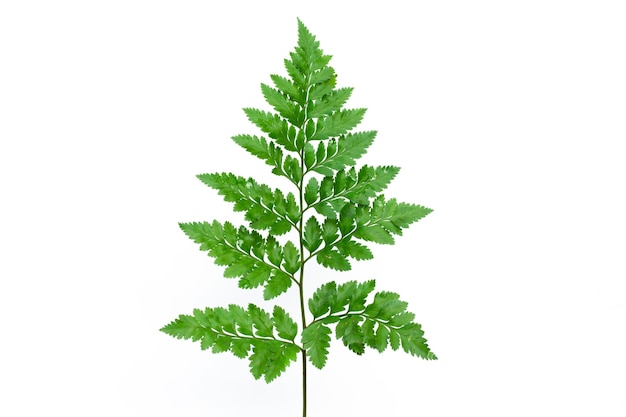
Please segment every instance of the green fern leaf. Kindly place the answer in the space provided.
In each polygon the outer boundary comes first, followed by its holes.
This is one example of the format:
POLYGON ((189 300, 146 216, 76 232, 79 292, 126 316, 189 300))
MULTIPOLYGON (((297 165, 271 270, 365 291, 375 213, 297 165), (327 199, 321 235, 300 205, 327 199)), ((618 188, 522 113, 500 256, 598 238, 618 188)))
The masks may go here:
POLYGON ((316 320, 328 314, 331 315, 340 312, 344 313, 364 310, 367 297, 375 288, 375 280, 371 280, 361 283, 354 281, 349 281, 338 286, 334 281, 324 284, 318 288, 308 302, 309 309, 316 320))
MULTIPOLYGON (((281 235, 288 232, 295 224, 288 215, 288 201, 296 202, 291 192, 286 200, 281 190, 271 190, 269 186, 262 184, 258 184, 253 178, 246 178, 229 173, 219 174, 201 174, 197 176, 202 182, 212 188, 218 190, 218 194, 222 195, 226 201, 235 203, 234 211, 246 211, 246 220, 250 221, 250 226, 255 229, 269 229, 273 235, 281 235)), ((289 213, 298 211, 298 207, 289 209, 289 213)))
POLYGON ((336 241, 338 237, 338 230, 339 230, 337 221, 332 219, 326 219, 322 225, 322 236, 325 243, 328 246, 332 245, 336 241))
POLYGON ((405 311, 408 303, 399 300, 399 295, 391 292, 378 292, 375 296, 373 302, 365 308, 364 314, 378 319, 387 321, 391 319, 392 317, 405 311))
POLYGON ((296 360, 299 349, 294 345, 272 340, 256 340, 252 342, 253 346, 253 352, 250 356, 250 370, 255 379, 259 379, 262 375, 267 383, 271 382, 281 375, 284 370, 288 367, 290 363, 296 360))
POLYGON ((402 235, 402 229, 409 227, 412 223, 417 221, 433 211, 431 209, 418 205, 403 203, 398 203, 395 199, 385 200, 384 196, 380 195, 373 201, 370 212, 370 220, 356 229, 354 236, 365 240, 383 244, 392 244, 395 242, 392 234, 402 235))
POLYGON ((358 178, 350 185, 345 188, 342 193, 335 193, 335 197, 346 197, 350 202, 366 205, 370 203, 369 199, 375 197, 379 192, 383 191, 394 178, 400 170, 398 167, 390 166, 373 167, 365 165, 358 171, 358 178))
POLYGON ((342 208, 340 212, 339 220, 338 224, 340 232, 343 236, 347 235, 352 232, 355 226, 356 207, 352 204, 345 204, 342 208))
POLYGON ((348 256, 354 259, 359 260, 368 260, 373 259, 373 255, 370 249, 366 246, 358 242, 351 240, 342 240, 337 244, 337 248, 343 255, 348 256))
POLYGON ((267 265, 259 264, 253 268, 249 269, 240 279, 238 284, 240 288, 247 289, 253 289, 263 285, 269 280, 272 275, 272 268, 267 265))
POLYGON ((304 165, 307 170, 313 166, 315 164, 316 160, 316 152, 314 148, 310 143, 306 143, 304 146, 304 150, 303 157, 304 165))
MULTIPOLYGON (((291 100, 288 95, 265 84, 261 84, 262 92, 267 102, 284 118, 288 120, 291 124, 296 126, 302 123, 303 119, 302 111, 298 103, 291 100)), ((295 150, 294 148, 289 150, 295 150)))
POLYGON ((255 331, 256 335, 266 337, 273 337, 273 323, 269 314, 255 305, 253 304, 249 304, 248 309, 255 331))
POLYGON ((326 117, 318 119, 314 135, 313 134, 308 140, 322 140, 343 135, 350 131, 360 123, 367 109, 346 109, 338 111, 326 117))
POLYGON ((426 339, 422 337, 424 333, 422 330, 420 325, 416 323, 410 323, 398 329, 390 329, 390 334, 397 333, 403 349, 406 353, 429 360, 437 360, 437 356, 429 349, 426 339))
POLYGON ((274 271, 274 272, 265 285, 265 287, 263 295, 265 300, 269 300, 278 296, 284 293, 292 286, 293 280, 291 276, 285 273, 278 271, 274 271))
POLYGON ((202 339, 207 331, 202 326, 198 325, 197 321, 193 316, 183 315, 179 315, 178 318, 160 329, 162 332, 179 339, 190 339, 195 342, 202 339))
POLYGON ((253 375, 257 379, 264 375, 266 381, 270 382, 282 373, 290 363, 296 360, 300 348, 287 340, 293 340, 297 334, 297 325, 281 307, 275 307, 272 317, 266 312, 251 303, 247 310, 235 305, 229 305, 228 309, 220 307, 194 310, 193 315, 181 315, 172 322, 162 328, 161 331, 174 337, 200 341, 201 349, 219 353, 229 351, 236 357, 250 359, 250 370, 253 375), (278 334, 286 340, 278 340, 273 337, 274 325, 278 334))
POLYGON ((286 59, 285 58, 284 63, 285 68, 293 83, 297 88, 303 91, 307 91, 308 84, 306 75, 303 72, 303 70, 299 69, 293 61, 286 59))
MULTIPOLYGON (((372 252, 363 242, 390 244, 408 227, 431 212, 429 208, 385 198, 381 193, 398 174, 399 168, 391 166, 371 166, 355 167, 356 161, 366 153, 376 137, 376 131, 353 132, 367 112, 362 108, 344 109, 353 92, 351 87, 337 87, 337 74, 330 65, 331 55, 324 54, 312 33, 298 19, 298 41, 296 47, 284 61, 288 76, 270 75, 273 85, 261 83, 261 91, 271 111, 252 108, 243 108, 247 117, 265 136, 239 135, 231 137, 234 142, 269 165, 273 174, 286 178, 294 187, 289 193, 231 173, 200 174, 198 178, 234 205, 234 211, 245 213, 246 226, 236 227, 228 222, 180 223, 181 230, 224 269, 224 277, 237 279, 240 288, 263 288, 263 299, 269 300, 286 292, 295 284, 299 288, 300 308, 304 307, 304 276, 306 264, 314 258, 321 266, 340 271, 351 270, 351 259, 360 261, 374 258, 372 252), (298 233, 295 240, 276 238, 289 232, 298 233)), ((382 352, 388 347, 427 359, 436 359, 423 336, 423 330, 398 294, 385 291, 374 293, 375 280, 364 282, 349 281, 339 285, 332 281, 321 285, 307 301, 313 320, 308 323, 303 309, 301 328, 282 307, 276 305, 270 313, 253 304, 246 308, 235 305, 193 310, 193 315, 181 315, 160 330, 174 337, 199 342, 201 349, 215 353, 230 352, 236 357, 249 360, 249 369, 254 378, 272 382, 303 352, 314 366, 321 369, 327 362, 333 324, 336 338, 359 356, 367 347, 382 352), (302 346, 294 343, 298 337, 302 346)))
POLYGON ((381 244, 388 244, 390 245, 395 243, 394 239, 390 232, 380 225, 378 224, 372 224, 362 227, 358 228, 354 235, 356 237, 364 240, 381 244))
POLYGON ((269 235, 266 241, 265 248, 266 253, 268 260, 273 266, 278 267, 282 264, 283 256, 282 248, 276 239, 271 235, 269 235))
POLYGON ((239 334, 247 336, 253 336, 253 323, 248 311, 247 311, 242 307, 233 304, 229 304, 229 311, 231 315, 237 326, 236 330, 239 334))
POLYGON ((272 142, 267 143, 266 138, 249 135, 237 135, 232 137, 232 140, 253 155, 265 161, 269 165, 273 167, 272 172, 276 175, 286 177, 296 184, 293 179, 291 173, 284 171, 284 152, 282 147, 272 142))
POLYGON ((308 305, 310 311, 315 319, 319 318, 331 311, 337 300, 337 287, 335 282, 331 282, 324 284, 317 289, 309 300, 308 305))
POLYGON ((367 297, 374 289, 376 282, 372 280, 361 283, 350 281, 338 286, 333 282, 327 283, 318 288, 309 300, 309 309, 315 318, 313 323, 336 324, 336 337, 342 340, 345 346, 359 355, 363 353, 367 345, 381 352, 389 345, 396 351, 400 346, 409 354, 427 359, 436 359, 436 355, 430 350, 423 336, 420 325, 413 322, 414 314, 406 311, 407 303, 400 300, 398 294, 390 292, 379 292, 374 295, 374 299, 370 304, 366 304, 367 297))
MULTIPOLYGON (((209 256, 214 257, 217 265, 227 266, 224 276, 228 278, 240 277, 238 285, 242 288, 256 288, 264 284, 269 280, 273 273, 278 275, 287 273, 277 265, 265 261, 265 253, 268 246, 260 234, 254 231, 251 232, 243 226, 237 230, 228 221, 223 225, 215 221, 211 223, 181 223, 180 226, 184 233, 195 242, 200 244, 200 249, 208 252, 209 256)), ((274 238, 267 238, 274 263, 284 254, 285 250, 280 248, 274 238)), ((294 262, 293 258, 295 247, 292 242, 288 242, 288 252, 291 257, 289 262, 294 262)), ((293 267, 292 263, 282 262, 286 265, 293 267)), ((295 263, 299 268, 299 259, 295 263)))
POLYGON ((301 266, 300 255, 299 251, 291 241, 288 241, 285 245, 283 249, 283 254, 284 260, 283 267, 288 273, 292 274, 299 270, 301 266))
POLYGON ((324 116, 330 115, 340 110, 350 97, 353 90, 353 88, 339 88, 341 89, 334 90, 323 96, 312 104, 309 109, 308 114, 308 118, 318 118, 324 116))
MULTIPOLYGON (((290 137, 290 127, 286 120, 275 114, 257 109, 251 108, 244 108, 243 110, 250 121, 256 125, 271 138, 276 140, 276 143, 284 147, 290 151, 297 151, 295 144, 295 137, 290 137)), ((295 133, 294 129, 291 133, 295 133)))
POLYGON ((299 88, 291 81, 286 78, 279 75, 272 75, 270 76, 276 87, 280 91, 285 94, 293 101, 297 103, 301 106, 305 105, 306 100, 305 96, 306 96, 305 92, 299 88))
POLYGON ((321 245, 323 241, 322 236, 322 230, 316 218, 312 216, 307 220, 305 226, 303 236, 303 240, 304 246, 309 252, 313 252, 321 245))
POLYGON ((311 362, 317 368, 322 369, 326 364, 328 353, 328 349, 330 346, 330 339, 331 330, 327 326, 320 322, 314 322, 302 331, 302 343, 311 362))
POLYGON ((233 355, 241 359, 248 357, 250 351, 251 345, 251 341, 246 339, 233 339, 230 345, 230 349, 233 355))
MULTIPOLYGON (((387 347, 389 342, 389 337, 390 331, 385 325, 379 324, 378 325, 376 332, 373 339, 373 343, 367 343, 372 347, 379 351, 379 352, 383 352, 387 347)), ((368 323, 374 323, 370 320, 368 320, 368 323)))
POLYGON ((317 158, 316 164, 311 167, 312 170, 323 175, 332 175, 333 171, 343 170, 347 166, 355 165, 355 161, 364 155, 376 136, 377 131, 367 131, 347 134, 336 139, 332 139, 325 143, 319 143, 318 148, 318 154, 325 154, 323 159, 317 158), (319 150, 320 146, 324 148, 323 152, 319 150))
POLYGON ((320 251, 316 257, 316 259, 320 265, 329 268, 339 271, 346 271, 351 270, 351 265, 346 256, 336 250, 330 249, 326 249, 320 251))
POLYGON ((315 177, 311 177, 305 188, 304 197, 305 202, 310 206, 317 200, 320 188, 318 181, 315 177))
POLYGON ((360 355, 364 352, 365 345, 364 338, 364 334, 359 324, 364 320, 364 317, 357 315, 350 315, 341 318, 336 327, 336 335, 337 339, 341 339, 343 341, 344 345, 357 354, 360 355))
POLYGON ((275 306, 273 312, 272 320, 277 331, 278 336, 284 339, 293 341, 297 335, 298 326, 284 309, 278 306, 275 306))
POLYGON ((332 93, 336 86, 336 76, 331 78, 330 78, 324 82, 313 86, 309 91, 309 95, 308 97, 310 101, 314 103, 319 100, 322 100, 330 94, 332 93))

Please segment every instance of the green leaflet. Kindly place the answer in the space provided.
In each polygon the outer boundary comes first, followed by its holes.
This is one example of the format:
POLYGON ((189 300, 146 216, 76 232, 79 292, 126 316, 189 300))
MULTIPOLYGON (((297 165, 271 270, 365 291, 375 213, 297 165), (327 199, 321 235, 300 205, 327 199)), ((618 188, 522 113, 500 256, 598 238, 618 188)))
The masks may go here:
POLYGON ((291 286, 293 281, 291 275, 281 272, 275 272, 270 278, 266 284, 263 293, 265 301, 276 297, 287 291, 291 286))
POLYGON ((333 249, 328 249, 326 248, 317 254, 316 259, 320 265, 332 269, 339 271, 347 271, 351 269, 351 265, 347 257, 338 251, 333 249))
POLYGON ((246 219, 252 228, 261 230, 268 229, 272 235, 281 235, 289 232, 299 219, 299 210, 293 194, 289 193, 286 199, 281 190, 272 190, 267 185, 259 184, 252 178, 246 178, 229 173, 221 174, 201 174, 197 176, 201 181, 210 187, 216 189, 223 196, 226 201, 235 203, 234 211, 246 211, 246 219))
POLYGON ((293 279, 293 272, 299 269, 300 263, 297 250, 289 240, 282 248, 272 236, 265 239, 257 232, 251 231, 242 226, 238 230, 229 222, 222 224, 215 221, 211 223, 206 222, 198 223, 181 223, 180 227, 190 239, 200 244, 200 250, 208 251, 209 256, 214 257, 217 265, 226 266, 224 273, 225 278, 239 278, 239 287, 244 288, 254 288, 264 285, 265 289, 264 293, 265 299, 270 299, 280 294, 289 288, 293 279))
MULTIPOLYGON (((390 292, 378 292, 371 303, 366 304, 366 298, 374 290, 374 281, 369 281, 362 283, 351 281, 344 284, 337 286, 335 282, 330 282, 320 286, 309 300, 309 309, 315 319, 314 324, 320 323, 329 324, 336 323, 336 337, 342 341, 349 349, 358 354, 362 354, 367 346, 382 352, 390 345, 394 351, 402 347, 405 352, 426 359, 436 359, 435 355, 429 348, 420 325, 413 322, 414 314, 406 311, 407 303, 400 300, 398 294, 390 292)), ((324 346, 312 345, 312 348, 319 349, 324 346)))
POLYGON ((354 88, 339 88, 331 91, 319 100, 311 104, 309 108, 308 115, 309 118, 319 118, 323 116, 327 116, 335 113, 344 105, 349 98, 354 88))
POLYGON ((319 143, 317 147, 315 163, 309 169, 326 176, 333 175, 334 171, 341 170, 348 166, 354 165, 356 160, 364 155, 376 136, 377 132, 373 131, 365 131, 367 132, 350 133, 328 141, 319 143))
POLYGON ((273 167, 272 171, 275 175, 282 176, 290 180, 293 184, 298 185, 298 181, 302 178, 303 173, 301 167, 297 164, 297 160, 287 154, 286 158, 284 148, 271 142, 268 142, 265 138, 249 135, 238 135, 231 137, 235 142, 253 155, 263 160, 269 165, 273 167))
POLYGON ((178 339, 190 339, 195 342, 200 341, 202 350, 211 349, 213 353, 230 352, 238 358, 249 358, 251 374, 257 379, 263 376, 266 382, 270 382, 280 375, 296 359, 300 349, 293 341, 297 333, 297 325, 283 309, 275 306, 273 316, 251 303, 247 310, 239 306, 231 304, 228 309, 220 307, 193 310, 193 315, 182 315, 159 330, 178 339), (274 335, 275 330, 278 336, 274 335))
POLYGON ((261 92, 268 105, 266 109, 244 108, 247 119, 261 132, 232 136, 233 141, 268 165, 272 173, 287 180, 288 189, 272 188, 260 181, 230 173, 204 173, 197 177, 233 205, 233 211, 245 213, 245 226, 236 226, 229 222, 197 222, 180 224, 181 230, 224 269, 224 277, 237 279, 240 288, 263 288, 263 299, 269 300, 286 293, 298 293, 301 309, 299 317, 303 321, 299 326, 281 306, 274 306, 270 312, 250 303, 246 308, 234 305, 194 310, 192 315, 181 315, 160 330, 174 337, 199 342, 201 349, 216 353, 230 352, 236 357, 248 360, 251 374, 270 383, 303 353, 303 359, 321 370, 327 363, 332 332, 350 350, 360 355, 368 348, 382 352, 388 347, 427 359, 437 359, 428 346, 421 327, 398 294, 383 291, 374 293, 375 281, 330 282, 319 286, 305 304, 305 274, 307 262, 314 260, 324 267, 339 271, 350 271, 352 262, 374 258, 368 243, 391 244, 408 227, 430 213, 431 209, 418 205, 399 202, 381 194, 398 174, 400 168, 393 166, 354 166, 369 149, 377 135, 376 131, 355 131, 366 113, 366 108, 345 108, 354 88, 338 86, 335 70, 330 66, 331 56, 323 52, 312 33, 298 19, 298 43, 284 62, 286 74, 270 74, 271 83, 261 83, 261 92), (310 322, 306 319, 305 305, 313 316, 310 322))
MULTIPOLYGON (((324 245, 319 248, 312 249, 305 245, 310 251, 315 251, 316 259, 321 266, 341 271, 346 271, 352 269, 348 258, 359 260, 366 260, 373 259, 373 254, 367 246, 353 239, 357 238, 363 241, 381 244, 395 244, 394 235, 402 235, 402 230, 433 211, 423 206, 404 203, 399 203, 394 199, 386 200, 382 194, 375 198, 370 205, 355 204, 351 202, 332 197, 332 190, 325 190, 326 184, 330 183, 330 177, 326 177, 319 188, 321 201, 331 201, 328 209, 332 211, 336 218, 327 217, 321 225, 321 234, 324 245)), ((336 189, 343 190, 343 184, 336 189)))
POLYGON ((354 167, 344 170, 338 171, 334 177, 325 177, 322 182, 323 186, 319 186, 316 179, 312 177, 306 189, 305 200, 309 208, 315 208, 319 213, 324 215, 327 212, 319 208, 331 206, 328 217, 332 218, 336 218, 336 213, 332 206, 333 203, 338 201, 341 203, 348 201, 362 205, 369 205, 371 198, 376 197, 378 193, 384 190, 397 174, 399 172, 399 168, 392 166, 371 167, 366 165, 357 172, 354 167))
POLYGON ((328 354, 328 349, 330 346, 330 337, 331 331, 329 327, 320 322, 315 322, 305 328, 302 334, 302 342, 308 356, 312 364, 321 370, 325 366, 328 354))
POLYGON ((250 371, 256 380, 263 376, 266 382, 271 382, 275 379, 293 362, 297 360, 297 356, 300 351, 298 347, 292 344, 288 344, 274 341, 257 342, 253 343, 253 353, 250 357, 250 371))
POLYGON ((331 315, 335 313, 347 311, 356 311, 364 309, 367 296, 374 290, 375 284, 375 280, 371 280, 361 283, 354 281, 347 282, 338 286, 334 281, 324 284, 318 288, 308 302, 309 309, 315 319, 323 318, 326 319, 325 315, 331 315))
POLYGON ((371 206, 369 216, 369 220, 355 231, 354 236, 364 240, 384 244, 392 244, 396 242, 391 234, 402 235, 402 229, 409 227, 412 223, 416 222, 432 212, 432 209, 417 205, 405 203, 398 203, 395 199, 385 200, 384 196, 381 195, 374 200, 371 206))
POLYGON ((303 236, 303 240, 304 246, 309 252, 313 252, 321 245, 323 241, 322 236, 322 230, 319 223, 315 217, 311 216, 307 221, 305 225, 303 236))

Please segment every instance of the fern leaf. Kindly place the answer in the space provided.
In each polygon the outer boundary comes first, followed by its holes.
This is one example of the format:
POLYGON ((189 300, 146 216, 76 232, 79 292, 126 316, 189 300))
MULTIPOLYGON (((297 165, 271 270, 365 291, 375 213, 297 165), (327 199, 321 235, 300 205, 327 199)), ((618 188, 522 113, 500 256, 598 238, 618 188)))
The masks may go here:
POLYGON ((272 320, 277 331, 278 336, 284 339, 293 341, 297 335, 298 326, 285 310, 281 307, 275 305, 273 312, 272 320))
POLYGON ((341 318, 336 327, 336 335, 337 339, 341 339, 345 345, 352 351, 359 355, 363 354, 365 348, 364 333, 359 323, 364 320, 364 317, 360 315, 349 315, 341 318))
POLYGON ((364 310, 367 296, 374 290, 375 284, 374 279, 360 283, 353 281, 349 281, 338 286, 334 281, 324 284, 316 290, 308 302, 309 309, 315 319, 324 318, 326 314, 332 315, 339 312, 344 313, 351 311, 360 311, 364 310))
POLYGON ((367 109, 360 108, 358 109, 346 109, 335 112, 328 116, 317 120, 315 133, 308 140, 322 140, 343 135, 350 131, 360 123, 367 109))
MULTIPOLYGON (((271 167, 271 173, 288 179, 297 188, 288 193, 231 173, 202 174, 197 177, 234 206, 234 211, 245 213, 248 226, 236 227, 228 222, 180 223, 181 230, 224 269, 223 277, 237 279, 240 288, 263 288, 263 298, 268 301, 286 292, 296 283, 300 290, 300 306, 304 303, 303 282, 306 263, 314 258, 322 266, 339 271, 351 270, 351 260, 370 260, 374 257, 366 242, 393 245, 395 236, 432 211, 425 207, 385 198, 381 193, 398 174, 399 168, 391 166, 371 166, 355 167, 356 161, 366 153, 376 137, 376 131, 353 132, 363 119, 367 109, 360 108, 344 109, 353 92, 351 87, 337 87, 337 74, 329 64, 333 57, 324 53, 314 35, 298 19, 298 43, 284 63, 287 76, 271 75, 272 85, 261 83, 261 92, 273 111, 243 108, 247 117, 265 136, 242 135, 232 136, 233 141, 271 167), (298 233, 295 241, 276 239, 292 230, 298 233)), ((160 330, 174 337, 199 342, 201 349, 215 353, 230 352, 236 357, 249 360, 249 369, 254 378, 273 382, 303 351, 314 366, 321 369, 327 362, 333 324, 336 338, 359 356, 369 347, 382 353, 388 347, 427 359, 436 359, 423 336, 423 330, 398 294, 384 291, 374 293, 375 280, 364 282, 349 281, 339 285, 333 281, 320 286, 307 302, 314 319, 307 324, 303 313, 302 331, 298 333, 298 325, 282 307, 276 305, 270 313, 251 303, 246 308, 235 305, 194 310, 192 315, 181 315, 160 330), (299 338, 301 347, 294 341, 299 338)))
POLYGON ((269 165, 273 167, 272 172, 276 175, 288 178, 292 183, 297 184, 290 173, 284 170, 284 148, 271 141, 269 143, 265 138, 249 135, 237 135, 232 137, 233 141, 242 147, 251 154, 265 161, 269 165))
POLYGON ((393 244, 395 241, 392 234, 398 235, 402 235, 402 229, 409 227, 412 223, 416 222, 432 212, 432 210, 423 206, 405 203, 398 203, 395 199, 385 200, 384 196, 381 195, 373 201, 370 212, 368 221, 356 229, 354 236, 364 240, 384 244, 393 244))
POLYGON ((275 74, 270 76, 275 85, 278 90, 285 94, 293 101, 297 103, 301 106, 305 105, 306 99, 306 92, 297 87, 294 83, 286 78, 275 74))
MULTIPOLYGON (((398 167, 390 166, 371 167, 366 165, 361 168, 355 178, 355 171, 352 169, 346 173, 346 176, 352 180, 339 192, 335 192, 333 197, 344 197, 350 201, 359 204, 366 205, 370 203, 369 199, 374 197, 380 192, 384 190, 395 177, 398 173, 400 169, 398 167)), ((341 172, 346 171, 339 171, 336 176, 341 172)), ((336 178, 334 183, 337 184, 336 178)))
MULTIPOLYGON (((235 203, 234 211, 246 211, 246 220, 250 221, 250 226, 254 229, 269 229, 273 235, 281 235, 288 232, 296 223, 289 218, 287 211, 288 203, 280 190, 272 190, 267 185, 259 184, 252 178, 246 178, 228 173, 221 174, 201 174, 196 176, 206 185, 217 190, 220 195, 224 196, 224 200, 235 203)), ((295 201, 292 195, 289 199, 295 201)))
POLYGON ((372 224, 358 228, 354 235, 356 237, 368 241, 383 244, 391 245, 395 243, 395 240, 389 231, 382 226, 378 224, 372 224))
POLYGON ((367 131, 348 134, 337 139, 332 139, 325 143, 323 142, 318 145, 318 156, 316 163, 310 169, 323 175, 332 175, 334 171, 343 170, 345 167, 354 165, 357 159, 364 155, 370 145, 372 144, 377 132, 375 131, 367 131), (324 154, 323 158, 318 157, 324 154))
POLYGON ((316 257, 317 262, 321 265, 325 267, 339 271, 347 271, 351 270, 351 265, 347 257, 338 251, 330 248, 325 248, 318 253, 316 257))
POLYGON ((400 300, 398 294, 391 292, 379 292, 375 294, 372 302, 367 305, 367 297, 374 289, 376 282, 372 280, 361 283, 350 281, 338 286, 333 282, 326 283, 318 288, 309 300, 309 308, 315 319, 313 323, 336 324, 336 337, 341 340, 348 348, 359 355, 363 353, 366 346, 372 347, 380 352, 384 351, 390 344, 395 351, 401 347, 409 354, 427 359, 436 359, 436 355, 430 350, 419 324, 413 322, 414 314, 406 311, 407 303, 400 300))
POLYGON ((350 97, 353 90, 353 88, 342 88, 331 91, 312 103, 308 110, 308 118, 318 118, 330 115, 340 110, 350 97))
POLYGON ((292 274, 299 270, 301 266, 300 254, 298 250, 294 244, 289 240, 285 245, 283 251, 283 257, 284 261, 283 266, 286 272, 292 274))
POLYGON ((179 339, 190 339, 195 342, 203 338, 207 332, 205 328, 199 325, 195 317, 187 315, 180 315, 178 318, 160 329, 162 332, 179 339))
POLYGON ((317 368, 322 369, 326 364, 328 353, 328 349, 330 346, 330 337, 331 331, 329 327, 318 321, 319 322, 314 322, 303 330, 302 335, 302 343, 311 362, 317 368))
POLYGON ((305 202, 310 206, 314 206, 314 202, 317 201, 320 188, 318 180, 314 177, 311 177, 308 182, 305 188, 304 197, 305 202))
POLYGON ((344 255, 352 258, 358 260, 368 260, 373 259, 373 255, 370 249, 366 246, 358 242, 349 239, 345 239, 340 241, 337 245, 337 249, 344 255))
POLYGON ((303 236, 303 242, 304 246, 309 252, 313 252, 321 245, 323 241, 322 236, 322 230, 316 218, 312 216, 307 220, 305 226, 303 236))
POLYGON ((273 316, 251 303, 247 310, 239 306, 230 305, 228 309, 221 307, 194 310, 193 315, 181 315, 160 330, 176 338, 190 339, 195 342, 200 341, 201 349, 218 353, 230 351, 234 356, 241 358, 250 358, 250 370, 254 377, 258 379, 263 376, 266 382, 271 382, 285 370, 290 363, 295 361, 300 348, 294 343, 287 340, 294 340, 297 333, 297 325, 281 307, 274 307, 273 316), (274 330, 285 340, 279 340, 274 337, 274 330))
POLYGON ((278 144, 290 151, 297 151, 295 144, 295 129, 291 130, 289 124, 279 116, 275 114, 257 109, 251 108, 243 108, 244 111, 249 120, 257 126, 278 144))
POLYGON ((324 284, 317 289, 309 300, 308 305, 310 311, 315 319, 319 318, 330 312, 335 304, 337 297, 337 286, 335 282, 331 281, 331 282, 324 284))
POLYGON ((274 272, 265 285, 263 295, 265 300, 269 300, 278 296, 287 291, 291 286, 293 281, 291 277, 287 274, 282 272, 274 271, 274 272))
POLYGON ((322 100, 330 94, 332 93, 336 86, 336 77, 332 77, 322 83, 315 85, 310 89, 308 97, 310 101, 314 103, 318 101, 318 100, 322 100))
POLYGON ((273 88, 265 84, 261 84, 262 92, 267 102, 285 119, 289 121, 292 125, 297 126, 301 124, 303 120, 303 114, 300 106, 295 102, 290 99, 289 95, 273 88))
MULTIPOLYGON (((180 227, 189 238, 200 245, 200 250, 207 251, 209 256, 214 257, 216 265, 227 266, 224 275, 228 278, 239 278, 239 287, 244 288, 255 288, 265 284, 273 277, 284 285, 284 276, 293 277, 284 267, 293 269, 296 265, 299 269, 299 260, 297 251, 292 242, 287 242, 286 248, 281 248, 273 237, 266 240, 258 233, 254 231, 250 231, 243 226, 238 229, 228 222, 223 225, 215 221, 211 223, 206 222, 180 223, 180 227), (268 255, 268 262, 264 259, 268 255), (283 266, 279 267, 281 261, 283 266)), ((268 295, 276 296, 279 288, 275 280, 271 285, 272 289, 266 290, 268 295)))
POLYGON ((291 363, 297 360, 297 355, 300 350, 295 345, 269 340, 257 340, 253 342, 253 353, 250 357, 250 370, 255 379, 259 379, 262 375, 265 381, 269 383, 276 379, 291 363))
POLYGON ((255 331, 256 335, 260 336, 269 337, 273 337, 273 323, 269 314, 260 308, 253 304, 249 304, 248 309, 255 331))

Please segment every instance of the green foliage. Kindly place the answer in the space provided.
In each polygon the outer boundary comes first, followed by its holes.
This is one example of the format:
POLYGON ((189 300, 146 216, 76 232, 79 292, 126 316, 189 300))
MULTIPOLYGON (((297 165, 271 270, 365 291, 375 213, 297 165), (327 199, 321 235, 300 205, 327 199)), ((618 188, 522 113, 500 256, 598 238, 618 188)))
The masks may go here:
POLYGON ((250 372, 257 379, 263 376, 266 382, 270 382, 280 375, 296 358, 301 349, 294 341, 297 334, 297 325, 283 309, 277 306, 271 315, 253 304, 249 304, 247 310, 239 306, 231 304, 227 309, 222 307, 199 309, 195 309, 192 315, 181 315, 160 330, 165 333, 180 339, 190 339, 195 342, 200 341, 201 350, 211 349, 212 353, 230 352, 237 357, 250 359, 250 372))
POLYGON ((274 306, 271 314, 251 303, 246 309, 236 306, 196 309, 192 315, 182 315, 160 330, 174 337, 200 342, 201 348, 216 353, 229 351, 237 357, 249 360, 252 376, 270 382, 280 375, 299 354, 321 370, 327 363, 332 334, 352 351, 360 355, 368 347, 381 352, 390 347, 426 359, 436 359, 423 336, 423 331, 398 294, 383 291, 373 294, 375 281, 335 283, 329 282, 319 287, 307 302, 313 319, 307 322, 304 298, 304 277, 307 263, 314 260, 324 267, 338 271, 350 271, 352 262, 373 259, 372 243, 391 245, 404 230, 430 213, 431 209, 385 197, 382 193, 400 171, 396 166, 356 166, 357 160, 365 154, 377 136, 377 131, 354 131, 367 111, 361 108, 344 108, 354 90, 350 87, 337 87, 337 75, 329 63, 332 56, 324 54, 314 36, 298 20, 298 44, 284 62, 287 76, 271 74, 272 84, 261 83, 261 92, 269 105, 268 109, 244 108, 247 119, 260 130, 261 135, 240 134, 232 137, 234 142, 268 165, 274 175, 287 180, 290 190, 275 189, 256 180, 229 173, 209 173, 198 175, 199 179, 233 205, 233 211, 243 213, 244 225, 236 226, 229 222, 196 222, 179 224, 183 232, 224 269, 224 278, 237 278, 239 287, 246 289, 263 288, 263 298, 270 301, 295 287, 301 306, 301 328, 281 306, 274 306), (290 241, 284 237, 289 232, 296 238, 290 241))
POLYGON ((267 185, 259 184, 252 178, 247 179, 231 174, 225 173, 223 174, 202 174, 197 177, 207 185, 219 191, 226 201, 235 202, 234 211, 246 211, 245 217, 250 223, 250 227, 261 230, 268 229, 271 235, 281 235, 289 232, 299 219, 300 211, 292 193, 288 193, 286 199, 281 190, 272 190, 267 185))
MULTIPOLYGON (((373 291, 375 282, 371 280, 363 283, 352 281, 337 286, 335 282, 325 284, 318 288, 309 301, 309 309, 314 317, 313 324, 319 323, 328 324, 336 323, 336 337, 342 340, 345 346, 357 354, 362 354, 367 346, 382 352, 390 345, 393 350, 398 350, 400 346, 406 353, 426 359, 438 359, 429 348, 420 325, 413 322, 414 314, 406 311, 407 303, 399 300, 399 295, 391 292, 379 292, 375 294, 372 302, 366 305, 366 298, 373 291)), ((318 351, 324 346, 324 342, 319 341, 312 344, 310 348, 318 351)))
POLYGON ((293 273, 301 267, 298 252, 293 243, 289 241, 282 248, 272 234, 265 238, 255 231, 251 231, 242 226, 237 229, 229 222, 221 223, 214 221, 210 223, 206 222, 198 223, 181 223, 180 227, 193 241, 200 244, 200 250, 208 252, 209 256, 214 257, 217 265, 226 266, 224 273, 225 278, 239 278, 239 287, 244 288, 256 288, 260 286, 265 286, 264 299, 270 299, 286 291, 295 279, 293 273))

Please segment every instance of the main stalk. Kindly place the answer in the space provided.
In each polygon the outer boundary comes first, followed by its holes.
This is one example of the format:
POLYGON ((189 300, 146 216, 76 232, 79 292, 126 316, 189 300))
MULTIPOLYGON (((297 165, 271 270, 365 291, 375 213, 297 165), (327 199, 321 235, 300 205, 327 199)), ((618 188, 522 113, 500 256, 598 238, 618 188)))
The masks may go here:
MULTIPOLYGON (((302 178, 299 185, 299 202, 300 206, 299 235, 299 241, 301 260, 299 287, 299 291, 302 328, 303 329, 307 328, 304 299, 304 268, 305 264, 303 235, 304 227, 304 223, 303 219, 304 213, 304 200, 303 196, 304 190, 304 179, 302 178)), ((303 348, 301 349, 302 361, 302 416, 306 417, 307 405, 307 371, 306 350, 303 348)), ((301 151, 301 165, 304 170, 303 154, 301 151)))

